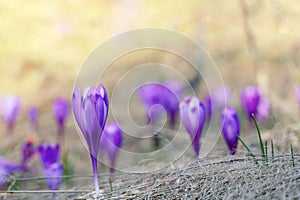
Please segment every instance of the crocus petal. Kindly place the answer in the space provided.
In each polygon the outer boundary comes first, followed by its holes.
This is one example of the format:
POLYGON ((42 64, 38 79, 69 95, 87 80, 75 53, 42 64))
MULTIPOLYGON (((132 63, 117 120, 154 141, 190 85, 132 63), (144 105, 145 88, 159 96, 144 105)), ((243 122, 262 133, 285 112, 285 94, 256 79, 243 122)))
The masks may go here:
POLYGON ((257 110, 257 118, 262 121, 263 120, 264 120, 270 116, 271 110, 271 104, 268 100, 268 99, 264 97, 263 96, 260 100, 257 110))
POLYGON ((146 109, 148 117, 149 116, 154 121, 163 113, 163 109, 157 108, 154 109, 156 110, 152 110, 152 107, 156 105, 160 105, 164 108, 168 115, 170 119, 170 125, 173 126, 175 125, 177 112, 178 111, 179 99, 181 97, 182 93, 182 87, 180 83, 172 81, 171 81, 166 82, 161 84, 157 83, 150 83, 143 86, 139 88, 138 93, 139 97, 141 101, 144 105, 146 109))
POLYGON ((222 112, 221 117, 220 124, 223 136, 226 142, 231 154, 233 155, 235 154, 238 142, 238 137, 236 136, 240 134, 240 124, 236 110, 233 108, 224 108, 222 112))
POLYGON ((21 166, 18 164, 14 163, 3 157, 0 157, 0 187, 2 187, 2 186, 6 181, 8 177, 16 171, 19 170, 21 170, 21 166))
POLYGON ((205 108, 203 104, 195 97, 186 97, 180 104, 180 114, 182 122, 186 129, 190 135, 195 152, 197 157, 199 156, 199 142, 204 124, 206 116, 205 112, 205 108))
POLYGON ((55 100, 52 107, 53 115, 57 122, 60 126, 63 126, 68 116, 69 112, 69 105, 68 101, 62 98, 59 98, 55 100))
POLYGON ((83 125, 85 129, 85 138, 89 148, 91 154, 96 158, 99 150, 99 145, 102 132, 102 128, 100 127, 99 122, 97 119, 96 111, 95 109, 95 105, 91 99, 87 97, 88 98, 84 99, 83 106, 83 115, 82 117, 83 121, 83 125))
POLYGON ((257 108, 261 97, 261 93, 259 89, 255 86, 248 86, 242 91, 241 96, 241 100, 243 108, 248 115, 249 119, 252 119, 252 114, 256 115, 257 113, 257 108))
POLYGON ((7 125, 10 130, 13 127, 17 117, 19 114, 21 110, 22 104, 21 105, 21 100, 19 97, 11 95, 5 95, 7 96, 3 96, 0 101, 0 114, 2 115, 3 119, 7 125))
POLYGON ((63 172, 63 167, 61 163, 60 162, 56 162, 51 164, 46 168, 45 167, 44 172, 48 186, 51 190, 58 190, 61 183, 63 172))
POLYGON ((49 165, 53 163, 58 162, 60 155, 60 148, 58 144, 43 144, 38 146, 38 151, 40 158, 41 161, 45 169, 48 165, 49 165))
POLYGON ((123 138, 122 130, 119 127, 116 122, 111 122, 106 125, 102 135, 101 138, 101 144, 100 142, 101 149, 105 150, 109 156, 110 159, 113 164, 115 160, 120 147, 121 147, 123 138))
POLYGON ((28 160, 32 158, 35 153, 35 150, 34 145, 32 141, 28 141, 24 143, 22 147, 22 164, 25 165, 28 161, 28 160))

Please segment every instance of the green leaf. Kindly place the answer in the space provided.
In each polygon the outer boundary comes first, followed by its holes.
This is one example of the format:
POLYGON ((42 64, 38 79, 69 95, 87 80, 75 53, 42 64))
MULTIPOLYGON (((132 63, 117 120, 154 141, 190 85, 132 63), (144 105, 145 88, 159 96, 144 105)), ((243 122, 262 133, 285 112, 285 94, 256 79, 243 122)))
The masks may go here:
POLYGON ((253 158, 256 164, 258 165, 259 164, 255 156, 250 149, 245 143, 242 139, 243 138, 238 137, 240 136, 236 134, 236 135, 241 143, 242 143, 247 150, 253 158))
POLYGON ((256 119, 254 114, 252 114, 253 119, 256 127, 259 139, 260 145, 261 155, 264 160, 266 159, 265 156, 265 154, 263 142, 261 136, 260 128, 259 127, 256 119))

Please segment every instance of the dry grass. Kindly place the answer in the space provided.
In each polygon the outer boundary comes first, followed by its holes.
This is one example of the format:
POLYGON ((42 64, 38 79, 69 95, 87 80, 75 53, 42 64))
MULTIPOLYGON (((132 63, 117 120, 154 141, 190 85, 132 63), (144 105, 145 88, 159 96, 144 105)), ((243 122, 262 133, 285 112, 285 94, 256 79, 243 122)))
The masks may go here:
MULTIPOLYGON (((276 156, 273 161, 269 157, 269 165, 256 165, 253 161, 251 157, 246 156, 224 157, 212 157, 200 161, 192 160, 187 163, 175 164, 157 172, 145 174, 130 174, 118 173, 114 175, 105 174, 101 176, 100 186, 101 186, 101 199, 258 199, 296 199, 300 198, 299 188, 300 186, 300 166, 299 168, 300 155, 295 155, 296 166, 292 167, 290 154, 289 155, 276 156), (109 179, 113 179, 112 187, 114 191, 110 191, 109 179)), ((57 199, 93 199, 95 193, 87 191, 92 190, 91 186, 87 186, 64 191, 58 191, 57 195, 57 199)), ((45 195, 46 191, 32 192, 27 193, 20 191, 16 193, 7 194, 8 199, 49 199, 51 195, 45 195)))

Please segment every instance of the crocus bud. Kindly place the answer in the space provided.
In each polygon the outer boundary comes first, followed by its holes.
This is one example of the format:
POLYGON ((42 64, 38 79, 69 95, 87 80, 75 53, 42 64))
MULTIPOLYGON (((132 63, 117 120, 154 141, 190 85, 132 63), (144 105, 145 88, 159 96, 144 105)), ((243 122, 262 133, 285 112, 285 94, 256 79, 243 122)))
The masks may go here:
POLYGON ((107 154, 110 160, 110 172, 113 173, 114 171, 115 163, 118 152, 122 144, 123 136, 122 131, 117 124, 118 123, 113 122, 109 122, 105 127, 102 135, 101 138, 100 146, 102 150, 103 150, 108 153, 107 154))
POLYGON ((178 110, 179 102, 179 98, 181 97, 182 89, 182 85, 177 82, 169 81, 161 84, 157 83, 150 83, 143 86, 139 88, 138 93, 141 101, 144 105, 146 109, 148 116, 148 122, 154 121, 163 113, 163 109, 167 112, 169 119, 169 123, 171 127, 174 127, 178 110), (163 107, 162 108, 158 107, 155 107, 155 105, 159 105, 163 107))
POLYGON ((57 98, 53 104, 52 109, 53 115, 57 123, 58 127, 58 133, 63 135, 65 127, 65 122, 69 114, 69 103, 66 99, 60 98, 57 98))
POLYGON ((30 159, 34 156, 35 152, 35 148, 33 142, 33 140, 29 139, 31 140, 29 140, 23 144, 22 149, 22 159, 21 163, 24 167, 30 159))
POLYGON ((194 150, 198 159, 199 156, 199 144, 202 131, 205 121, 206 116, 205 115, 205 108, 203 104, 195 97, 186 97, 180 104, 180 112, 181 120, 183 124, 190 136, 194 150))
POLYGON ((244 110, 247 114, 249 119, 252 120, 252 114, 257 115, 257 107, 258 107, 261 96, 261 93, 259 89, 255 86, 248 86, 243 90, 241 94, 241 98, 242 106, 244 110))
POLYGON ((20 113, 21 109, 21 100, 19 97, 11 95, 5 95, 7 96, 3 96, 0 100, 0 113, 3 119, 6 124, 7 133, 11 133, 13 129, 17 118, 20 113))
POLYGON ((224 108, 221 114, 221 118, 220 123, 221 130, 226 143, 230 151, 230 154, 233 155, 236 153, 236 149, 238 144, 238 139, 237 135, 240 135, 240 124, 237 112, 236 111, 234 108, 224 108))
POLYGON ((94 176, 94 181, 96 193, 98 196, 99 192, 98 176, 97 163, 97 156, 99 151, 100 145, 100 141, 103 130, 107 119, 109 106, 107 93, 103 85, 101 83, 98 88, 94 87, 85 89, 82 96, 80 95, 80 91, 79 87, 76 87, 73 94, 73 99, 72 103, 74 116, 76 120, 78 125, 82 132, 84 136, 88 146, 91 158, 94 176))
POLYGON ((31 107, 28 110, 28 118, 30 123, 32 127, 36 130, 38 129, 38 111, 37 107, 33 107, 35 106, 31 107))
POLYGON ((42 165, 44 170, 44 174, 46 178, 49 189, 53 190, 57 190, 58 189, 61 182, 63 171, 62 165, 60 161, 60 148, 58 144, 43 144, 38 147, 38 151, 40 159, 42 165))

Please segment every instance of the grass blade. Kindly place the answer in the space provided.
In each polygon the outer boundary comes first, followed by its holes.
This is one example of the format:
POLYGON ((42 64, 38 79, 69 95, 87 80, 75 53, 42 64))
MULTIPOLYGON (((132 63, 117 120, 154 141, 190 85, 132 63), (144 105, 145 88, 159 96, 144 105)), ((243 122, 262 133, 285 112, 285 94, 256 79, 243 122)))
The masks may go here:
POLYGON ((264 146, 261 136, 260 128, 259 127, 256 119, 254 114, 252 114, 253 119, 256 127, 259 138, 260 145, 261 155, 264 160, 265 160, 265 155, 264 146))
POLYGON ((292 144, 290 144, 290 148, 292 161, 292 166, 295 167, 294 157, 294 153, 292 144))
POLYGON ((266 139, 265 144, 265 160, 268 165, 268 144, 266 139))
POLYGON ((255 156, 250 149, 245 143, 239 136, 240 135, 236 135, 238 139, 243 145, 247 150, 253 158, 256 164, 258 165, 259 164, 255 156))
POLYGON ((273 140, 271 140, 271 149, 272 153, 271 151, 272 157, 272 161, 274 161, 274 149, 273 140))

